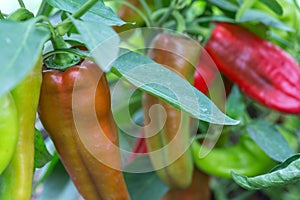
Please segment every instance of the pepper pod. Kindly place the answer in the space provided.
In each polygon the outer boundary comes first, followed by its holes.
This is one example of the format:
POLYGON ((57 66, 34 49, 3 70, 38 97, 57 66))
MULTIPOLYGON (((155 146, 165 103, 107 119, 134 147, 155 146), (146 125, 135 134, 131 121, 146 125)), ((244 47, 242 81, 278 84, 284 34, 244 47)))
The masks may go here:
MULTIPOLYGON (((190 125, 190 117, 185 113, 152 95, 145 93, 143 95, 143 104, 145 123, 145 134, 148 152, 153 166, 160 178, 168 185, 172 188, 185 188, 189 186, 192 180, 193 168, 193 162, 191 153, 189 149, 189 142, 191 134, 190 125), (160 119, 164 111, 166 114, 166 121, 164 122, 160 119), (156 104, 160 105, 163 109, 156 109, 154 108, 156 104)), ((156 36, 150 45, 150 49, 148 55, 151 59, 175 72, 182 77, 192 83, 195 69, 200 53, 200 46, 194 40, 179 36, 161 33, 156 36)))
POLYGON ((38 112, 42 123, 53 141, 57 151, 67 171, 78 190, 86 200, 94 200, 119 199, 126 200, 130 199, 121 170, 121 164, 118 139, 118 130, 112 115, 111 109, 110 92, 105 74, 93 61, 82 60, 77 64, 69 67, 63 70, 51 69, 45 66, 43 72, 43 80, 38 112))
POLYGON ((300 68, 297 62, 286 52, 278 46, 262 38, 243 27, 235 24, 225 23, 218 23, 213 30, 210 38, 206 44, 205 48, 216 64, 219 70, 229 79, 238 85, 242 91, 254 100, 269 108, 279 111, 292 114, 300 114, 300 68))
POLYGON ((16 148, 10 163, 1 176, 0 191, 0 200, 29 200, 31 196, 34 167, 34 129, 36 116, 42 79, 42 56, 40 56, 32 70, 29 73, 11 92, 13 98, 16 106, 19 122, 18 124, 19 128, 19 135, 16 148))

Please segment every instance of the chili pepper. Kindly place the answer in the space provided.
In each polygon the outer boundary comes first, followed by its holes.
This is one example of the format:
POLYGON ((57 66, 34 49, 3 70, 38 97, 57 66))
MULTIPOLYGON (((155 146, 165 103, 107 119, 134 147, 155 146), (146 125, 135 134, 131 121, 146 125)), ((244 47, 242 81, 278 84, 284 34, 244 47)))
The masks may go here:
POLYGON ((209 180, 209 176, 206 174, 202 172, 197 169, 194 169, 193 177, 191 185, 188 188, 184 189, 171 189, 160 199, 163 200, 209 200, 211 195, 210 194, 209 180))
POLYGON ((17 146, 12 159, 10 163, 2 175, 2 179, 0 193, 0 200, 29 200, 31 195, 32 188, 32 184, 34 168, 34 128, 39 97, 42 78, 41 70, 42 66, 42 61, 41 57, 40 57, 33 69, 27 76, 24 80, 19 83, 11 92, 18 112, 20 130, 19 131, 19 136, 17 146))
POLYGON ((118 130, 112 115, 109 88, 105 75, 95 63, 84 59, 82 62, 63 71, 52 69, 45 67, 43 71, 43 80, 38 112, 42 123, 49 134, 66 169, 78 190, 84 198, 88 200, 111 199, 130 199, 125 183, 122 172, 109 166, 97 159, 97 156, 108 160, 116 167, 121 168, 120 153, 118 147, 118 130), (84 131, 80 130, 80 126, 84 126, 84 131))
POLYGON ((212 34, 205 47, 221 72, 225 74, 229 79, 237 84, 245 94, 262 104, 270 108, 283 112, 295 114, 300 113, 300 69, 296 61, 287 53, 277 46, 261 38, 253 33, 242 27, 234 24, 226 23, 219 23, 214 27, 212 34))
POLYGON ((0 119, 0 142, 1 140, 0 147, 0 174, 3 172, 10 162, 16 147, 17 142, 19 134, 19 123, 17 111, 15 103, 11 94, 9 92, 1 97, 0 98, 0 108, 1 112, 0 119))
MULTIPOLYGON (((145 133, 147 146, 154 169, 158 169, 157 173, 164 182, 173 188, 184 188, 190 185, 192 179, 193 169, 193 163, 190 150, 188 150, 190 133, 189 126, 189 116, 163 101, 144 92, 142 102, 143 102, 145 125, 145 133), (167 117, 164 125, 159 118, 162 114, 160 110, 154 108, 151 112, 154 117, 150 120, 149 110, 154 104, 159 104, 164 108, 167 117), (157 130, 155 129, 162 126, 162 130, 157 130), (150 153, 153 151, 158 152, 158 154, 150 153), (151 126, 147 125, 151 122, 151 126)), ((194 67, 197 63, 200 52, 199 45, 195 45, 195 41, 178 36, 166 34, 157 34, 150 46, 151 48, 148 54, 148 56, 158 63, 161 64, 174 71, 191 83, 193 83, 194 67)))
POLYGON ((204 55, 205 56, 201 56, 201 54, 197 65, 197 67, 194 76, 194 86, 200 91, 205 94, 208 92, 208 88, 213 81, 216 75, 216 69, 213 69, 215 68, 209 65, 211 65, 208 59, 210 59, 204 55))
POLYGON ((263 152, 258 146, 247 134, 240 135, 240 141, 235 145, 228 147, 214 148, 204 157, 200 159, 199 154, 200 150, 204 151, 208 150, 196 140, 193 142, 192 147, 193 156, 195 164, 198 168, 209 174, 222 177, 229 178, 231 177, 230 172, 233 171, 239 174, 247 176, 254 176, 260 174, 269 170, 275 165, 275 161, 274 161, 263 152))

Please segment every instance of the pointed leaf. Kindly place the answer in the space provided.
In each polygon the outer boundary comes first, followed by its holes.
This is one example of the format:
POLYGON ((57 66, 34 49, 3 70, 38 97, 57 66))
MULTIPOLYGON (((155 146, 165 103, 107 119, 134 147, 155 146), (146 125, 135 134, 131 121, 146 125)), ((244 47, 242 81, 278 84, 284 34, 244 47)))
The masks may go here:
MULTIPOLYGON (((120 19, 113 11, 112 9, 106 6, 103 2, 103 0, 99 0, 89 11, 82 16, 82 19, 90 21, 99 22, 101 22, 107 25, 112 26, 119 26, 125 24, 125 22, 120 19)), ((48 3, 52 6, 61 10, 67 11, 68 12, 73 13, 78 10, 81 6, 87 2, 89 0, 75 0, 77 1, 71 0, 47 0, 48 3)))
POLYGON ((288 159, 269 173, 250 178, 248 177, 239 175, 233 172, 231 172, 232 177, 234 181, 242 187, 249 190, 255 190, 264 189, 270 187, 280 186, 285 185, 292 183, 299 182, 300 180, 300 155, 298 154, 288 159))
POLYGON ((17 22, 6 20, 0 20, 0 58, 1 62, 0 75, 0 96, 9 91, 23 79, 28 74, 35 64, 41 54, 44 44, 50 35, 49 31, 44 29, 38 28, 36 26, 36 19, 32 19, 24 22, 17 22))
POLYGON ((230 118, 224 114, 204 95, 182 78, 172 71, 156 63, 147 57, 133 52, 125 51, 121 51, 121 53, 117 59, 112 65, 112 72, 124 77, 129 82, 142 90, 147 92, 169 103, 175 107, 185 111, 194 117, 201 120, 217 124, 224 124, 233 125, 239 122, 230 118))
POLYGON ((269 123, 269 122, 260 120, 262 121, 252 121, 252 123, 248 125, 247 126, 247 130, 250 136, 261 148, 268 156, 277 161, 281 162, 285 160, 289 157, 293 155, 293 152, 289 145, 285 139, 281 134, 275 127, 274 125, 269 123))

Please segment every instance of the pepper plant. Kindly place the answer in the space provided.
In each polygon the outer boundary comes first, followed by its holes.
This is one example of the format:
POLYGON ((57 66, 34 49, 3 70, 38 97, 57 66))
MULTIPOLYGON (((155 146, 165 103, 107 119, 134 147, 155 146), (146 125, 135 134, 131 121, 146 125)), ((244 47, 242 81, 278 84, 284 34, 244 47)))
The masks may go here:
POLYGON ((271 0, 267 1, 249 0, 101 0, 42 0, 36 14, 26 8, 26 4, 22 0, 18 0, 20 7, 11 13, 0 12, 0 57, 2 65, 0 72, 0 178, 0 199, 6 200, 53 199, 76 199, 80 196, 86 200, 113 199, 120 200, 187 199, 204 200, 213 199, 252 198, 259 199, 258 195, 272 199, 291 199, 299 194, 300 162, 299 154, 300 106, 299 29, 300 9, 297 1, 271 0))

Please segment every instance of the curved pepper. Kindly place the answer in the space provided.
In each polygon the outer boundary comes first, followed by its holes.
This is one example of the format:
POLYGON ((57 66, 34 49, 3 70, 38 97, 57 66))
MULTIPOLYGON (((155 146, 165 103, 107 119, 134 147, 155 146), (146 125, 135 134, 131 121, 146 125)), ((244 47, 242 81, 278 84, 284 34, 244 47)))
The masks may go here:
POLYGON ((226 178, 231 178, 230 172, 233 171, 236 173, 246 176, 255 176, 259 174, 263 173, 271 169, 276 163, 261 150, 255 142, 247 135, 241 135, 239 143, 235 145, 229 147, 217 148, 213 148, 205 157, 201 158, 199 156, 199 152, 207 150, 199 142, 195 140, 192 145, 192 149, 194 161, 197 167, 205 172, 209 174, 226 178))
POLYGON ((113 163, 115 167, 121 168, 120 153, 118 148, 118 130, 112 115, 109 88, 105 75, 97 65, 90 61, 84 60, 79 64, 66 69, 63 71, 45 68, 43 71, 43 80, 38 112, 42 123, 49 134, 66 169, 78 190, 85 199, 92 200, 120 199, 125 200, 130 199, 125 183, 122 172, 107 165, 99 160, 95 156, 108 159, 113 163), (85 124, 85 131, 80 130, 81 124, 85 124), (93 113, 89 113, 89 109, 93 109, 93 113))
POLYGON ((240 26, 228 23, 218 23, 215 27, 210 38, 205 47, 208 52, 216 64, 220 71, 239 86, 243 92, 258 102, 270 108, 287 113, 300 114, 300 69, 298 64, 292 57, 277 46, 263 39, 244 28, 240 26))
POLYGON ((3 172, 8 165, 11 160, 17 144, 19 133, 19 123, 17 111, 15 103, 10 93, 1 96, 0 99, 0 108, 1 112, 0 119, 0 168, 0 174, 3 172))
POLYGON ((171 189, 160 199, 163 200, 209 200, 211 199, 209 183, 209 176, 206 174, 196 169, 194 169, 193 177, 192 182, 190 186, 184 189, 171 189))
MULTIPOLYGON (((193 163, 191 153, 188 148, 189 144, 190 131, 189 126, 189 116, 170 105, 149 94, 145 93, 143 95, 143 103, 145 123, 145 132, 147 147, 154 169, 158 169, 157 173, 162 180, 172 188, 184 188, 190 185, 192 180, 193 168, 193 163), (150 108, 156 104, 160 104, 166 112, 166 121, 163 125, 159 117, 163 114, 157 109, 152 109, 153 118, 151 119, 149 115, 150 108), (159 127, 163 128, 160 130, 153 130, 159 127), (159 151, 157 155, 150 152, 156 152, 159 151)), ((151 43, 151 48, 148 54, 148 56, 158 63, 159 63, 174 71, 192 83, 193 81, 194 67, 197 63, 200 52, 199 45, 195 45, 195 41, 178 36, 166 34, 158 34, 151 43)))
POLYGON ((31 196, 32 188, 32 184, 34 168, 34 128, 39 97, 42 78, 41 70, 42 66, 42 60, 41 56, 32 71, 28 74, 26 78, 17 85, 11 92, 15 102, 17 108, 19 120, 19 128, 20 126, 18 142, 16 149, 10 164, 8 166, 2 175, 1 185, 0 192, 0 200, 29 200, 31 196))

